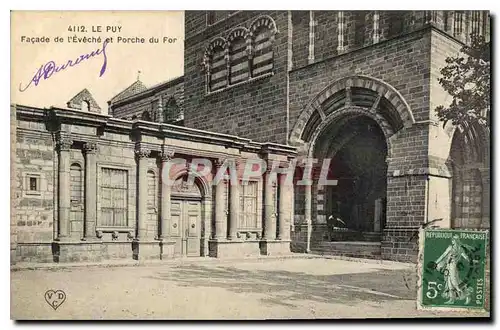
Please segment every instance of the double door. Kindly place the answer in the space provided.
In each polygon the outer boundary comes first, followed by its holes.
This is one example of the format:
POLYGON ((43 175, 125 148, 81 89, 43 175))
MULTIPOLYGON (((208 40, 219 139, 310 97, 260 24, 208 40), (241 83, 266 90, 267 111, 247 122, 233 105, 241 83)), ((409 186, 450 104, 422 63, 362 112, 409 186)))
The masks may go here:
POLYGON ((174 254, 178 256, 200 256, 200 250, 201 202, 198 200, 181 200, 171 199, 171 230, 170 237, 176 241, 175 245, 174 254))

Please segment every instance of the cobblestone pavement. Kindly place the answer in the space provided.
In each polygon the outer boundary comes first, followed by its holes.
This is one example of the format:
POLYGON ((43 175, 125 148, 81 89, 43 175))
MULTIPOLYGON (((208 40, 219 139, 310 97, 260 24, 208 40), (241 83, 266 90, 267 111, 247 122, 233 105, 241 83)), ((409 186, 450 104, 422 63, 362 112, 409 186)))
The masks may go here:
POLYGON ((237 261, 203 260, 180 260, 163 264, 147 265, 136 267, 82 267, 11 271, 11 318, 16 319, 265 319, 288 318, 372 318, 405 317, 488 316, 488 313, 416 311, 415 267, 404 264, 371 263, 319 258, 307 259, 263 259, 237 261), (66 301, 55 311, 44 300, 44 294, 48 289, 63 290, 67 296, 66 301))

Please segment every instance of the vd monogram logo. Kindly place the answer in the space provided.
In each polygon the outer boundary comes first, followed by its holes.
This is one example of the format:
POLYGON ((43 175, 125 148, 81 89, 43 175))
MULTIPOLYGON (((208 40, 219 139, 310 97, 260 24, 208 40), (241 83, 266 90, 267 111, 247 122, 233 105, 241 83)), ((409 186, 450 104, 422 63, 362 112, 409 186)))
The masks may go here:
POLYGON ((66 299, 66 295, 64 291, 60 290, 51 290, 53 289, 46 291, 44 296, 47 303, 55 310, 57 310, 57 308, 63 304, 66 299))

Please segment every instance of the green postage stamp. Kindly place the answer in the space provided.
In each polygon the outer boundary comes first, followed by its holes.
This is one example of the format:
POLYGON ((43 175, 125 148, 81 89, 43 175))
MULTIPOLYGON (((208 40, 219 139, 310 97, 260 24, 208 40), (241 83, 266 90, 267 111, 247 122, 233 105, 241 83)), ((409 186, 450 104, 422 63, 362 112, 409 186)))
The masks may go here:
POLYGON ((486 284, 485 279, 486 252, 488 237, 488 231, 461 230, 449 229, 422 229, 420 233, 419 275, 420 279, 418 297, 418 309, 436 308, 443 309, 477 309, 484 310, 486 284))

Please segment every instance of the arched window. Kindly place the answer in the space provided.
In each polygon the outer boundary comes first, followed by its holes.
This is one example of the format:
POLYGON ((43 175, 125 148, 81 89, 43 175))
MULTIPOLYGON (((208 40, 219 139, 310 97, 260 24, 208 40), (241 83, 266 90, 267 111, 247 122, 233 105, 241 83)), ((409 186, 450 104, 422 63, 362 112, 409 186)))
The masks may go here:
POLYGON ((70 198, 71 204, 79 204, 83 203, 83 172, 81 166, 77 163, 73 163, 70 167, 70 176, 71 180, 70 189, 70 198))
POLYGON ((208 91, 209 92, 215 91, 223 88, 227 86, 227 71, 226 48, 226 44, 225 40, 221 38, 218 38, 212 42, 207 49, 204 58, 208 91))
POLYGON ((151 117, 148 111, 147 110, 143 112, 141 116, 141 120, 147 121, 151 121, 151 117))
POLYGON ((84 111, 90 111, 90 102, 86 100, 82 100, 81 103, 81 110, 84 111))
POLYGON ((242 28, 238 28, 231 33, 228 39, 229 47, 229 60, 230 66, 229 81, 230 85, 249 79, 249 71, 247 45, 247 33, 246 29, 242 28))
POLYGON ((181 119, 182 115, 181 110, 177 103, 175 98, 172 95, 167 101, 164 106, 163 121, 166 123, 174 122, 180 119, 181 119))
POLYGON ((251 75, 254 77, 272 72, 273 70, 274 50, 273 52, 275 34, 277 31, 274 21, 269 17, 265 16, 256 19, 252 24, 250 30, 252 34, 252 62, 251 75))

